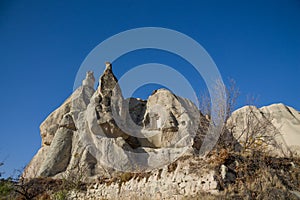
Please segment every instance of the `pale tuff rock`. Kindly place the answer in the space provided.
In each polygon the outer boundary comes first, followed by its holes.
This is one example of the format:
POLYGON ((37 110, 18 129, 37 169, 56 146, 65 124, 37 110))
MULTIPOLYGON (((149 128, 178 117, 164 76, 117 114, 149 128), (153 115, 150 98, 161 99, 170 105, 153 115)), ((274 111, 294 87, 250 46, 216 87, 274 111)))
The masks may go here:
POLYGON ((92 99, 92 102, 96 104, 94 108, 96 111, 97 124, 101 127, 107 137, 111 137, 115 138, 120 137, 124 138, 125 140, 130 137, 120 129, 116 124, 115 119, 113 115, 112 107, 115 99, 117 101, 115 105, 119 111, 121 109, 123 98, 119 87, 117 78, 113 75, 111 64, 107 62, 106 64, 106 68, 103 74, 100 78, 99 82, 99 86, 97 90, 92 99))
MULTIPOLYGON (((46 167, 44 163, 50 161, 46 161, 51 148, 50 147, 53 140, 55 136, 58 132, 61 133, 57 140, 61 137, 68 136, 67 138, 69 141, 70 131, 74 132, 78 128, 75 124, 80 122, 79 117, 80 117, 79 113, 86 109, 87 106, 91 97, 95 91, 92 87, 85 85, 80 87, 76 90, 73 93, 63 104, 47 117, 40 127, 41 134, 42 140, 42 147, 34 157, 26 168, 24 172, 25 177, 32 178, 40 176, 42 171, 41 167, 43 164, 45 169, 46 167)), ((92 83, 94 79, 92 76, 92 73, 87 73, 86 82, 92 83)), ((67 142, 72 146, 78 147, 79 144, 72 145, 72 142, 67 142)), ((72 151, 71 155, 73 155, 77 152, 72 151)), ((74 140, 77 141, 77 135, 74 140)), ((73 160, 72 156, 71 157, 71 161, 73 160)), ((62 154, 65 152, 59 152, 62 154)), ((51 172, 50 174, 56 174, 51 172)), ((68 147, 64 147, 64 149, 68 147)), ((67 157, 70 155, 66 155, 67 157)), ((56 143, 60 144, 59 142, 56 143)))
POLYGON ((124 100, 117 80, 112 71, 111 63, 106 63, 106 68, 99 80, 99 86, 95 91, 93 87, 95 79, 92 72, 87 72, 86 79, 82 81, 82 86, 75 90, 65 103, 57 109, 42 123, 41 128, 43 143, 42 149, 34 158, 25 171, 27 177, 45 176, 60 177, 68 170, 72 170, 79 166, 87 167, 86 173, 91 179, 100 176, 111 176, 116 170, 123 171, 146 170, 153 169, 168 164, 188 150, 192 152, 193 138, 198 128, 199 112, 193 103, 186 99, 179 97, 164 89, 155 91, 147 101, 132 98, 124 100), (36 168, 34 175, 29 169, 36 168))
POLYGON ((39 176, 39 171, 41 167, 41 166, 45 161, 48 152, 50 147, 48 146, 43 146, 43 147, 39 149, 35 156, 34 156, 30 162, 26 167, 23 173, 23 176, 26 178, 34 178, 39 176))
POLYGON ((199 191, 205 191, 214 194, 218 193, 219 187, 217 175, 213 170, 210 170, 203 167, 204 160, 195 160, 190 158, 182 161, 178 161, 173 165, 165 166, 162 168, 157 170, 153 170, 150 175, 143 178, 134 177, 123 183, 116 182, 111 184, 104 184, 96 183, 87 189, 86 193, 80 193, 73 197, 73 199, 71 194, 71 199, 87 200, 91 199, 131 199, 135 198, 140 199, 158 199, 156 200, 165 199, 186 199, 189 197, 196 197, 201 198, 199 191))
POLYGON ((199 114, 198 110, 195 105, 191 104, 188 100, 177 96, 173 94, 169 91, 165 89, 161 89, 156 91, 149 97, 146 105, 146 109, 143 121, 144 127, 143 131, 144 135, 148 135, 147 139, 149 144, 153 147, 159 148, 164 147, 184 147, 192 145, 192 141, 195 134, 197 130, 199 121, 199 114))
MULTIPOLYGON (((86 195, 91 199, 105 198, 110 199, 127 199, 140 194, 147 198, 152 198, 153 192, 159 196, 155 199, 166 199, 175 194, 174 199, 185 194, 194 195, 200 191, 217 192, 219 187, 216 173, 220 174, 225 184, 235 180, 235 174, 231 172, 229 167, 224 165, 219 169, 207 169, 201 164, 203 160, 192 164, 193 160, 187 160, 179 163, 175 171, 170 170, 166 166, 184 155, 193 155, 201 146, 210 122, 210 118, 203 116, 191 101, 175 95, 165 89, 157 90, 146 100, 132 98, 124 99, 117 80, 112 71, 111 63, 106 63, 106 68, 99 81, 98 89, 94 90, 95 80, 92 72, 87 72, 86 77, 82 82, 82 86, 75 90, 63 104, 47 117, 40 127, 42 142, 42 146, 24 171, 24 178, 45 177, 63 178, 70 172, 77 173, 79 168, 88 181, 93 182, 101 178, 114 178, 120 171, 124 173, 131 172, 150 171, 152 175, 147 179, 140 180, 132 179, 120 186, 118 182, 110 185, 102 184, 97 185, 95 189, 89 188, 87 194, 80 199, 86 199, 86 195)), ((286 145, 285 151, 299 148, 300 113, 291 108, 280 105, 275 105, 258 109, 254 107, 250 110, 258 115, 254 123, 268 119, 267 115, 272 115, 270 131, 276 130, 281 134, 281 139, 276 140, 276 144, 286 145)), ((250 107, 245 107, 234 112, 227 125, 228 131, 224 140, 236 142, 231 133, 242 143, 244 137, 238 137, 247 124, 245 120, 250 107)), ((262 132, 267 130, 262 128, 262 132)))
MULTIPOLYGON (((263 136, 260 138, 255 138, 267 141, 269 143, 268 147, 271 153, 279 156, 300 155, 300 113, 294 109, 290 107, 286 106, 282 104, 272 104, 274 105, 266 106, 261 108, 257 108, 254 106, 246 106, 235 111, 229 119, 228 128, 232 131, 234 136, 242 143, 244 142, 246 137, 247 133, 255 132, 258 136, 263 136), (264 136, 275 136, 275 140, 269 140, 271 139, 264 136)), ((263 141, 255 141, 258 145, 263 141)))
POLYGON ((260 108, 261 111, 266 114, 270 114, 271 115, 272 123, 280 133, 277 138, 278 142, 285 146, 287 150, 288 148, 291 152, 295 152, 299 157, 300 155, 300 143, 299 145, 300 137, 300 113, 291 107, 281 104, 272 104, 274 105, 267 106, 260 108))
POLYGON ((71 116, 72 115, 66 114, 61 121, 59 128, 55 135, 53 140, 48 151, 47 156, 40 169, 39 175, 46 177, 55 175, 66 170, 67 167, 71 158, 72 142, 73 133, 76 129, 75 125, 71 116))
POLYGON ((220 172, 221 178, 222 178, 224 183, 226 184, 228 183, 232 183, 236 180, 236 176, 228 167, 223 164, 222 164, 220 168, 220 172))
POLYGON ((44 122, 40 125, 40 131, 42 139, 42 144, 43 146, 47 145, 48 146, 50 145, 57 130, 58 129, 60 120, 62 119, 65 114, 70 112, 71 102, 71 98, 68 98, 61 106, 48 116, 44 122))
POLYGON ((48 116, 40 126, 40 131, 42 139, 42 146, 49 146, 51 143, 56 132, 59 127, 59 124, 64 115, 68 113, 72 110, 73 111, 79 110, 86 109, 86 107, 89 103, 89 100, 94 92, 94 85, 95 79, 92 72, 87 72, 87 74, 85 80, 83 80, 83 85, 76 90, 74 92, 63 104, 48 116))
POLYGON ((63 127, 71 130, 76 131, 76 127, 71 115, 70 114, 66 114, 61 121, 59 125, 59 128, 63 127))
POLYGON ((94 75, 92 71, 88 71, 86 75, 86 77, 82 82, 82 86, 86 86, 89 87, 94 88, 95 80, 94 75))

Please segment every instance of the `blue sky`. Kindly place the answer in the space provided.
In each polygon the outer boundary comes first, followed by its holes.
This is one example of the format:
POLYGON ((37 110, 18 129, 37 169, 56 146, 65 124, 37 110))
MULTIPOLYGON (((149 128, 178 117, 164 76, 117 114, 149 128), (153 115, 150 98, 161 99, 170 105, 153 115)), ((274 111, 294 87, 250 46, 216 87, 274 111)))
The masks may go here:
MULTIPOLYGON (((28 163, 39 148, 41 141, 39 130, 40 123, 71 94, 76 73, 87 54, 98 44, 109 37, 122 31, 134 28, 151 26, 169 28, 183 33, 193 38, 203 46, 214 60, 220 71, 223 79, 234 78, 241 92, 237 107, 244 105, 248 94, 258 96, 258 106, 281 102, 300 110, 300 0, 278 0, 224 1, 220 0, 202 1, 155 0, 147 1, 143 0, 103 1, 36 1, 0 0, 0 65, 1 69, 0 78, 1 95, 0 100, 1 111, 0 120, 0 161, 4 161, 5 165, 0 170, 6 172, 6 176, 12 175, 13 169, 20 169, 28 163)), ((122 57, 115 62, 115 74, 119 77, 133 66, 150 62, 156 62, 170 65, 180 71, 186 63, 173 55, 163 52, 151 50, 144 50, 131 53, 122 57)), ((144 90, 140 89, 134 95, 146 98, 154 87, 146 86, 144 90)), ((187 76, 194 80, 191 72, 187 72, 187 76)))

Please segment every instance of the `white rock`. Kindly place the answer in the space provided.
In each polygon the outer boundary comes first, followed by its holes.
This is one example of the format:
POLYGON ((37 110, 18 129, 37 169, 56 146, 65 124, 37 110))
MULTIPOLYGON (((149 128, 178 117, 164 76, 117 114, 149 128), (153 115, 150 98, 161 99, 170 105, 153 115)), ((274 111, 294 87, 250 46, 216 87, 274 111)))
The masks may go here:
MULTIPOLYGON (((246 132, 255 132, 262 136, 273 135, 277 135, 274 137, 276 144, 269 144, 269 149, 273 154, 281 156, 289 156, 291 152, 294 153, 294 156, 300 156, 300 113, 294 109, 290 107, 286 106, 282 104, 274 104, 272 105, 263 107, 259 109, 253 106, 246 106, 239 109, 234 112, 233 113, 229 120, 228 126, 231 127, 234 125, 233 134, 240 142, 244 142, 245 138, 246 132), (243 131, 245 133, 241 138, 240 136, 243 131), (266 126, 269 120, 270 124, 266 126), (252 112, 255 115, 251 115, 252 112), (250 122, 250 126, 248 125, 250 122)), ((259 145, 262 142, 257 141, 259 145)))

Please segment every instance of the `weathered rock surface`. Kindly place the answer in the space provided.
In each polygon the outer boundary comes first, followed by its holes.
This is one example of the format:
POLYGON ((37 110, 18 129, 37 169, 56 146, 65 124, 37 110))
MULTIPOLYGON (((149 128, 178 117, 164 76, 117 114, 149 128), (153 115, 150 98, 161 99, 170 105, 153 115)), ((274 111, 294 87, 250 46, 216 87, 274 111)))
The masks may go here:
POLYGON ((55 175, 66 170, 67 167, 71 158, 72 142, 73 133, 76 129, 75 125, 72 118, 70 114, 66 114, 61 121, 59 128, 55 135, 48 151, 46 159, 41 166, 39 174, 46 177, 55 175))
POLYGON ((97 90, 93 89, 95 81, 92 72, 88 72, 82 85, 57 109, 41 124, 42 148, 27 167, 25 173, 28 178, 40 176, 60 177, 70 170, 84 166, 88 177, 93 179, 100 175, 109 177, 117 171, 143 171, 152 170, 170 163, 187 151, 192 151, 193 139, 197 131, 199 122, 199 112, 196 106, 188 100, 177 96, 164 89, 155 91, 147 101, 133 98, 124 99, 117 80, 112 71, 111 63, 106 63, 106 69, 100 78, 97 90))
POLYGON ((60 122, 64 115, 72 111, 76 111, 86 109, 86 107, 89 103, 89 101, 91 97, 95 90, 94 89, 94 84, 95 80, 93 74, 93 72, 87 72, 86 78, 83 82, 82 86, 75 90, 73 94, 69 97, 67 99, 62 105, 53 112, 44 120, 40 126, 40 131, 42 139, 42 146, 49 146, 51 143, 55 134, 59 127, 60 122))
POLYGON ((228 127, 232 131, 234 136, 242 143, 245 142, 246 138, 254 135, 257 141, 253 141, 259 146, 262 142, 261 140, 265 141, 269 144, 267 148, 275 155, 282 156, 290 156, 292 153, 295 157, 300 155, 300 113, 294 109, 290 107, 286 106, 282 104, 274 104, 269 106, 265 106, 261 108, 258 108, 254 106, 246 106, 239 109, 234 112, 229 120, 228 127), (270 139, 274 136, 275 140, 270 139))
POLYGON ((89 187, 85 193, 73 194, 69 195, 71 199, 80 199, 84 200, 101 199, 130 199, 134 198, 139 199, 175 199, 173 200, 182 199, 188 199, 192 197, 197 197, 201 199, 201 195, 198 191, 205 191, 208 193, 217 194, 220 186, 219 185, 217 175, 215 171, 205 168, 202 164, 206 162, 198 158, 197 160, 191 158, 183 160, 164 167, 158 170, 155 170, 148 174, 122 174, 120 178, 122 182, 117 181, 107 185, 106 180, 101 180, 103 183, 96 183, 89 187))
POLYGON ((192 141, 198 128, 197 123, 199 123, 199 112, 195 105, 188 100, 177 96, 173 94, 169 91, 165 89, 161 89, 156 91, 149 97, 146 105, 146 109, 143 122, 144 127, 143 132, 144 135, 150 135, 146 138, 152 147, 160 148, 165 147, 185 147, 192 143, 192 141))
MULTIPOLYGON (((93 87, 91 87, 94 83, 94 78, 92 72, 87 72, 86 78, 83 82, 83 85, 76 90, 74 92, 63 104, 47 117, 40 127, 41 134, 42 140, 42 147, 37 153, 31 161, 26 168, 24 172, 24 176, 28 178, 32 178, 40 176, 42 172, 46 170, 49 166, 45 163, 55 162, 51 160, 53 156, 49 156, 55 151, 55 148, 51 145, 57 133, 59 133, 56 140, 57 141, 55 146, 64 150, 68 150, 65 152, 56 152, 56 154, 67 154, 64 156, 72 158, 70 154, 70 147, 72 150, 71 154, 74 155, 73 152, 74 148, 72 148, 74 142, 72 134, 70 132, 76 132, 77 129, 74 121, 78 120, 78 113, 79 113, 86 109, 87 106, 91 97, 95 91, 93 87), (68 142, 63 141, 64 137, 65 135, 68 142), (60 145, 64 145, 64 147, 60 147, 60 145)), ((56 170, 56 165, 51 167, 55 172, 48 172, 43 175, 48 176, 47 174, 55 175, 60 170, 56 170)), ((69 161, 67 164, 62 164, 69 166, 69 161)), ((59 169, 62 167, 58 167, 59 169)))
MULTIPOLYGON (((42 142, 41 148, 26 168, 23 174, 24 178, 47 177, 59 178, 74 174, 84 178, 88 183, 95 183, 94 187, 89 187, 86 193, 77 194, 73 199, 126 199, 138 197, 153 199, 180 199, 197 195, 203 191, 213 193, 218 193, 220 180, 224 186, 236 181, 236 174, 232 167, 223 162, 222 165, 212 167, 212 161, 207 162, 194 153, 200 149, 211 119, 203 116, 192 102, 176 95, 165 89, 156 90, 145 100, 132 98, 124 99, 116 77, 113 73, 111 64, 106 62, 106 68, 99 80, 98 88, 94 90, 95 80, 92 72, 87 72, 86 77, 81 86, 73 92, 63 104, 47 117, 40 127, 42 142)), ((223 140, 227 143, 243 145, 249 134, 255 132, 257 137, 250 143, 260 147, 262 141, 275 134, 275 140, 268 143, 268 147, 278 155, 286 155, 292 152, 300 153, 300 113, 292 108, 280 104, 276 104, 258 109, 254 107, 244 107, 234 112, 227 124, 227 130, 223 140)))

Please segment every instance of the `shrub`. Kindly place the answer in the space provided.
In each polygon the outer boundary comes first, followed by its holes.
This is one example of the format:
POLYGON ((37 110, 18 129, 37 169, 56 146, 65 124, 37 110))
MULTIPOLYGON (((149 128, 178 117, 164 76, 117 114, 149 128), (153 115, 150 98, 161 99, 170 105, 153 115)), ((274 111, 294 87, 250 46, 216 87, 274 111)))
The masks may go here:
POLYGON ((53 199, 56 200, 66 200, 68 195, 68 191, 66 190, 61 190, 57 191, 57 192, 53 194, 53 199))
POLYGON ((13 184, 11 180, 12 179, 0 179, 0 199, 8 199, 8 198, 13 190, 13 184))

